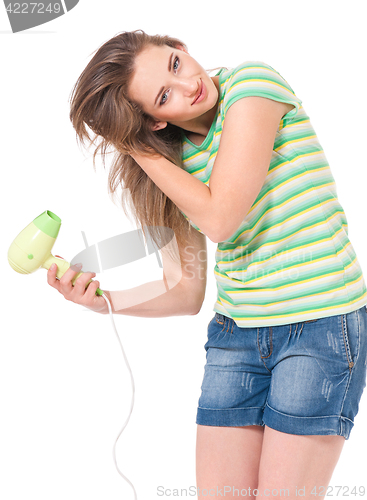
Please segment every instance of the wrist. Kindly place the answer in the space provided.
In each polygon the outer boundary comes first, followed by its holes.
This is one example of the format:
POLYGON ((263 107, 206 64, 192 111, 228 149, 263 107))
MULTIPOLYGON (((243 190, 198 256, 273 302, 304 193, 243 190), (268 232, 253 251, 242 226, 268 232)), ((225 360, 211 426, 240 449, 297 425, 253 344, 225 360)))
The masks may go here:
POLYGON ((99 310, 97 312, 104 315, 109 314, 109 310, 107 302, 103 297, 104 296, 108 299, 111 306, 112 313, 115 312, 113 306, 111 297, 110 292, 103 290, 103 296, 102 295, 103 303, 103 307, 99 310))
POLYGON ((138 163, 141 168, 148 167, 155 164, 163 158, 162 156, 151 148, 149 148, 151 152, 145 154, 134 152, 129 155, 138 163))

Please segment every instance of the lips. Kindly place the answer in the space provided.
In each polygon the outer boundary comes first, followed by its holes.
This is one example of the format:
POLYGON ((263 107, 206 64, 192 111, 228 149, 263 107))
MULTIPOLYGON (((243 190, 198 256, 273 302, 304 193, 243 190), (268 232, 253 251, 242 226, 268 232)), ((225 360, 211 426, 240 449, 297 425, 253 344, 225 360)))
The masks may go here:
POLYGON ((201 84, 196 95, 195 96, 194 101, 192 102, 192 106, 193 105, 198 101, 201 96, 202 98, 204 87, 203 82, 201 79, 201 84))

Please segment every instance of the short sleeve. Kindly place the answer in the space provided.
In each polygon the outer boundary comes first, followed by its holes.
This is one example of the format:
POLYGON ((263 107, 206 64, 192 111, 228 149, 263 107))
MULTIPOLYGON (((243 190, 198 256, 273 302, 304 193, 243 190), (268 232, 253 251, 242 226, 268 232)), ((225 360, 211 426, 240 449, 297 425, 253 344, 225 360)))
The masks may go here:
POLYGON ((223 100, 224 112, 224 116, 232 104, 243 97, 256 96, 268 98, 277 101, 293 104, 294 108, 285 115, 282 119, 293 119, 297 114, 303 102, 296 96, 293 90, 285 79, 274 69, 270 66, 262 62, 256 61, 247 61, 234 69, 226 84, 226 92, 223 100))

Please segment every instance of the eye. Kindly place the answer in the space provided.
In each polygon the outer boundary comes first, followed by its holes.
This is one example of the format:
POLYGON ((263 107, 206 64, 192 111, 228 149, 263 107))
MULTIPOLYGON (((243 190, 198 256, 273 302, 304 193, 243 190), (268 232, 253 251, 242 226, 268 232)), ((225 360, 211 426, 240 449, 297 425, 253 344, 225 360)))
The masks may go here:
POLYGON ((176 72, 177 71, 179 64, 179 59, 176 55, 173 66, 173 68, 176 72))
POLYGON ((168 97, 169 91, 167 91, 163 93, 160 103, 160 105, 163 105, 166 101, 168 97))
MULTIPOLYGON (((168 90, 163 93, 160 103, 160 105, 162 105, 167 101, 168 95, 170 91, 168 90)), ((174 72, 176 72, 179 66, 179 58, 176 56, 174 60, 173 67, 174 72)))

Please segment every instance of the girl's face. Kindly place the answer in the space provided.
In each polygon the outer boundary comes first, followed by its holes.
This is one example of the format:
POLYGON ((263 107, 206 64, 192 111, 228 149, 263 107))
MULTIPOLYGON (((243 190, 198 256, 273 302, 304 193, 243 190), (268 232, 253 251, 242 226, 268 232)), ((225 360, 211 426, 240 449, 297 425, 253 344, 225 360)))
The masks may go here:
POLYGON ((183 47, 173 48, 166 45, 160 47, 151 44, 135 58, 135 71, 130 84, 129 93, 131 99, 141 105, 144 111, 156 120, 153 130, 158 130, 165 127, 168 122, 188 130, 197 124, 209 124, 209 128, 214 117, 219 94, 216 85, 206 72, 187 52, 183 47))

